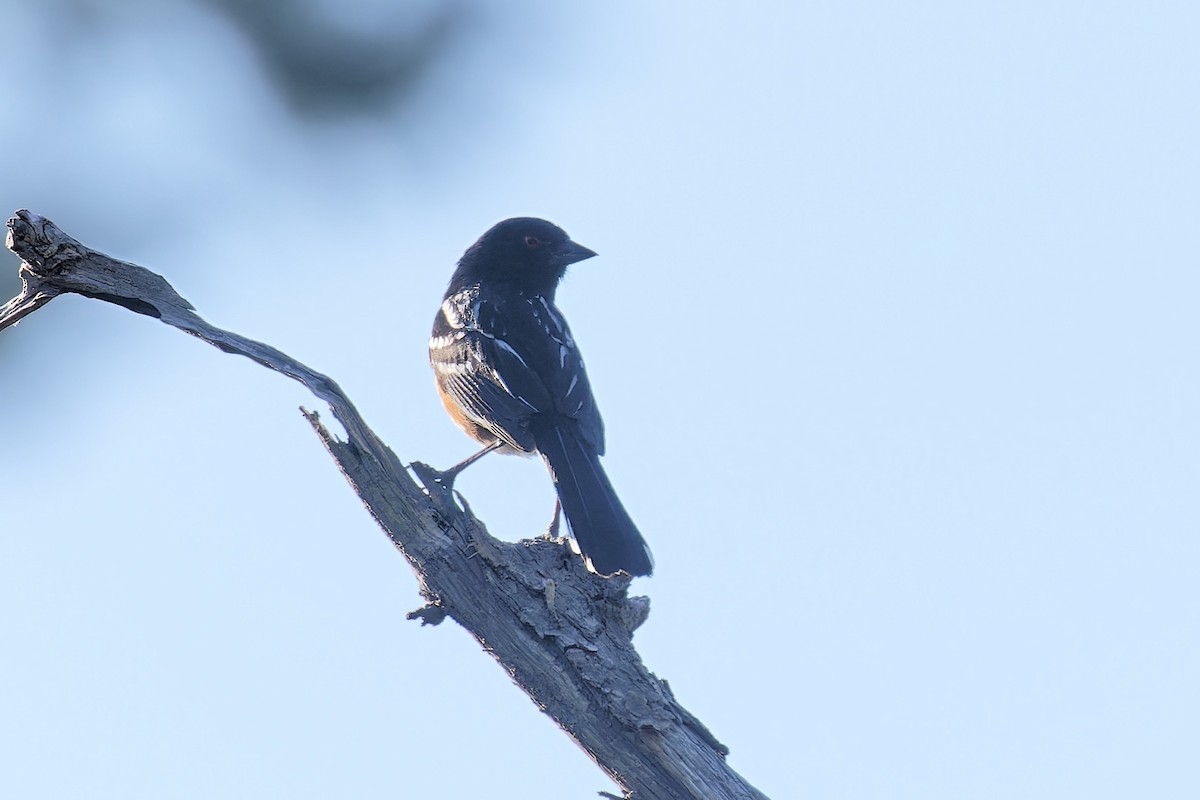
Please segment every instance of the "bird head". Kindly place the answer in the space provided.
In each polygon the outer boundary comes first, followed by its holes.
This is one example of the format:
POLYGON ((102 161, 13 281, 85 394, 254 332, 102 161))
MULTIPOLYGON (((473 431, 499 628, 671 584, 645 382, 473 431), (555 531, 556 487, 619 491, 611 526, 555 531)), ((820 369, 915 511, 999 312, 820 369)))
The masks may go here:
POLYGON ((476 281, 492 285, 508 285, 522 292, 531 292, 552 296, 554 289, 569 265, 596 256, 595 252, 575 242, 559 227, 543 219, 520 217, 503 220, 487 231, 463 254, 452 282, 452 287, 476 281))

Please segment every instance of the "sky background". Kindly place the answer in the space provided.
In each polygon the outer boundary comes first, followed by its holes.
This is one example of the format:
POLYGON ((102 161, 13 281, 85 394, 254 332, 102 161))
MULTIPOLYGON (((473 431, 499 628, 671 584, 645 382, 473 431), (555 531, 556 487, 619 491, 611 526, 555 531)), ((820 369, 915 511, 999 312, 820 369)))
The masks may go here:
MULTIPOLYGON (((458 255, 490 225, 512 215, 546 216, 601 256, 573 268, 558 296, 583 351, 608 431, 607 470, 656 554, 657 574, 634 585, 653 605, 635 641, 647 664, 731 750, 730 765, 771 798, 1178 798, 1200 794, 1199 375, 1200 8, 1189 2, 658 2, 317 2, 3 0, 8 70, 0 116, 0 214, 28 207, 94 248, 159 271, 212 322, 274 345, 336 379, 401 458, 449 466, 475 449, 437 402, 425 350, 430 323, 458 255)), ((403 615, 422 604, 410 571, 340 476, 296 408, 317 401, 285 378, 112 305, 67 296, 0 336, 0 796, 19 798, 583 798, 616 788, 459 627, 421 628, 403 615)), ((489 456, 457 483, 495 535, 516 540, 545 528, 553 494, 540 462, 489 456)), ((0 258, 0 295, 16 294, 15 257, 0 258)))

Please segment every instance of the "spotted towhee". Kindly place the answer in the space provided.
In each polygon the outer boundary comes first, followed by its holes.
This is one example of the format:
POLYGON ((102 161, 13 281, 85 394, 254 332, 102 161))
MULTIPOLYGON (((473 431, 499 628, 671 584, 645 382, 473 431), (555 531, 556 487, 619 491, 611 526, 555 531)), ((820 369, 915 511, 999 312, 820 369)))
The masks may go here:
POLYGON ((433 325, 429 348, 439 394, 453 421, 486 448, 443 475, 450 482, 461 469, 490 451, 541 455, 549 468, 563 513, 579 548, 597 572, 607 575, 622 570, 633 575, 650 575, 653 566, 650 553, 639 531, 623 507, 599 462, 604 450, 604 428, 578 348, 554 300, 557 286, 568 266, 597 254, 573 241, 557 225, 535 218, 514 218, 498 223, 469 248, 459 261, 433 325))

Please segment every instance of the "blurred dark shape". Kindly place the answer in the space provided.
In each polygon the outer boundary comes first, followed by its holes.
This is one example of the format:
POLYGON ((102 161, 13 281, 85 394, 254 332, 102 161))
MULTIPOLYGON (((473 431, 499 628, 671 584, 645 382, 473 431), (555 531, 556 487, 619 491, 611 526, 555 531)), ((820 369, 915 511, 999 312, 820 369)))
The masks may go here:
POLYGON ((451 50, 450 43, 465 26, 468 4, 457 0, 399 5, 404 17, 370 32, 356 32, 337 24, 335 9, 305 0, 200 0, 226 15, 245 35, 270 76, 298 114, 311 117, 329 117, 352 113, 368 115, 386 112, 413 90, 430 66, 451 50))

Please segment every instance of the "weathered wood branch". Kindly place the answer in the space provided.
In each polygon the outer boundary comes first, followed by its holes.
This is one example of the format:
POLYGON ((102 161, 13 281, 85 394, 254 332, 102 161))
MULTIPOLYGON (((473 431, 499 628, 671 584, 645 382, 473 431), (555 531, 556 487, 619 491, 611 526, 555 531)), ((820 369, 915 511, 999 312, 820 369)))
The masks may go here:
POLYGON ((333 459, 380 526, 411 564, 427 605, 408 616, 435 625, 448 615, 469 631, 531 697, 634 799, 679 799, 765 798, 726 764, 727 749, 675 699, 668 685, 646 669, 632 644, 632 632, 648 618, 649 599, 628 596, 629 578, 622 576, 606 579, 590 573, 562 542, 543 538, 507 544, 490 536, 465 502, 440 486, 426 466, 412 465, 424 486, 418 484, 391 450, 371 430, 335 382, 274 348, 208 324, 162 277, 142 267, 114 259, 80 244, 46 219, 22 209, 8 223, 8 247, 21 258, 22 293, 0 308, 0 331, 62 294, 74 293, 109 302, 158 319, 230 353, 237 353, 301 382, 328 405, 347 433, 346 442, 331 434, 313 412, 303 412, 333 459))

